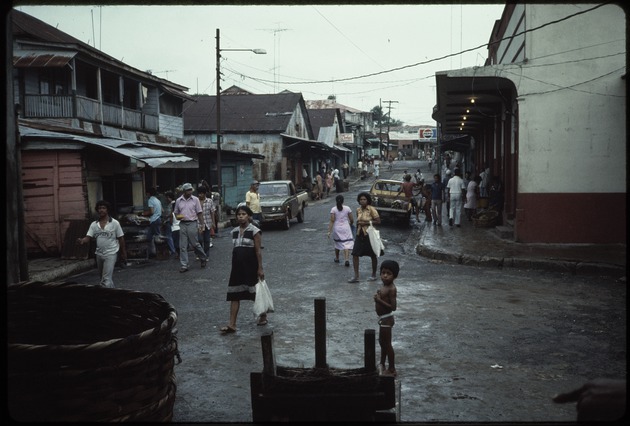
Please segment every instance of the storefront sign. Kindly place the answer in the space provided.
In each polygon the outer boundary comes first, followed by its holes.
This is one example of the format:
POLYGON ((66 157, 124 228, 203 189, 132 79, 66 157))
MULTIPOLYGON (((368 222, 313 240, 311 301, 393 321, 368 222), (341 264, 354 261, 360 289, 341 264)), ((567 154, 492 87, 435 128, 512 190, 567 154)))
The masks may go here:
POLYGON ((434 127, 428 127, 424 128, 419 128, 418 133, 420 142, 421 141, 429 141, 436 142, 437 140, 437 129, 434 127))

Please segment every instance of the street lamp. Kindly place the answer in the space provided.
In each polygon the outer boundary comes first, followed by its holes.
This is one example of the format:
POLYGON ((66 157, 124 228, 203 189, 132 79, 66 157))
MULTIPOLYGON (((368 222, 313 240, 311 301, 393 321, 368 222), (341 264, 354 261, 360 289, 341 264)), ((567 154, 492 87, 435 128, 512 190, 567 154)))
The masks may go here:
POLYGON ((216 105, 217 127, 217 182, 218 190, 223 198, 221 175, 221 118, 220 95, 221 90, 220 83, 221 76, 220 69, 220 60, 221 56, 220 52, 225 51, 250 51, 256 54, 266 54, 265 49, 220 49, 220 31, 217 27, 216 32, 216 105))

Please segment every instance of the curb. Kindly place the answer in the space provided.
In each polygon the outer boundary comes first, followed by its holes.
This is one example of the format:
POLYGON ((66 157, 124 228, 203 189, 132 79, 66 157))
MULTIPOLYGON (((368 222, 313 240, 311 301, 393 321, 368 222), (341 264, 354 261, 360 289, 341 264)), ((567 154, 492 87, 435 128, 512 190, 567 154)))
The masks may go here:
POLYGON ((472 266, 487 267, 496 267, 500 269, 506 267, 518 269, 535 269, 539 270, 566 273, 573 275, 585 275, 589 276, 598 275, 609 276, 621 278, 626 277, 626 268, 619 265, 571 260, 564 260, 542 259, 510 257, 474 256, 432 249, 420 243, 416 245, 416 253, 420 256, 435 260, 472 266))
POLYGON ((50 282, 73 275, 90 270, 96 267, 94 259, 88 259, 68 264, 64 266, 50 269, 46 271, 36 272, 29 275, 29 280, 31 281, 50 282))

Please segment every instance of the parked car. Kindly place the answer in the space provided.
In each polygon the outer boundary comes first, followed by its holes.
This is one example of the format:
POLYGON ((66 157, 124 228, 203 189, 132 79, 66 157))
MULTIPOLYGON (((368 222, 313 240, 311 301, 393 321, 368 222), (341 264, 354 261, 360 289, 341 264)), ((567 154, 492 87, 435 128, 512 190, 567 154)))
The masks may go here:
POLYGON ((389 221, 393 221, 403 225, 409 225, 409 221, 412 213, 412 203, 410 199, 405 196, 404 192, 401 191, 402 187, 402 181, 387 179, 378 179, 373 183, 369 192, 372 198, 372 205, 378 212, 382 220, 389 221))
POLYGON ((290 229, 290 221, 295 217, 300 224, 304 221, 304 211, 308 204, 309 194, 304 190, 297 190, 293 182, 289 180, 280 180, 260 182, 258 190, 260 197, 260 204, 262 212, 262 224, 273 223, 280 223, 283 229, 290 229))

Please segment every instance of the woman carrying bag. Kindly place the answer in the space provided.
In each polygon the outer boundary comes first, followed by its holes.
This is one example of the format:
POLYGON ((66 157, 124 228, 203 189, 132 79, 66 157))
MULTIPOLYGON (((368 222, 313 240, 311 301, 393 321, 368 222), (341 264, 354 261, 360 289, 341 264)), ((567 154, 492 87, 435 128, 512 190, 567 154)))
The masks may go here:
MULTIPOLYGON (((265 279, 262 262, 261 247, 261 230, 252 224, 253 213, 248 206, 239 206, 236 210, 236 216, 239 226, 232 230, 233 249, 232 256, 232 267, 229 280, 226 300, 230 302, 229 324, 219 329, 223 335, 237 332, 237 318, 241 300, 256 301, 256 285, 265 279)), ((262 326, 267 324, 267 314, 261 312, 257 324, 262 326)))
POLYGON ((352 283, 359 283, 359 257, 368 256, 371 258, 372 273, 367 281, 376 281, 377 261, 377 256, 372 248, 368 234, 368 228, 373 224, 380 224, 380 217, 376 209, 371 206, 372 200, 370 194, 366 192, 360 192, 357 197, 357 201, 360 205, 357 209, 357 227, 356 236, 352 253, 353 261, 354 277, 347 282, 352 283))

